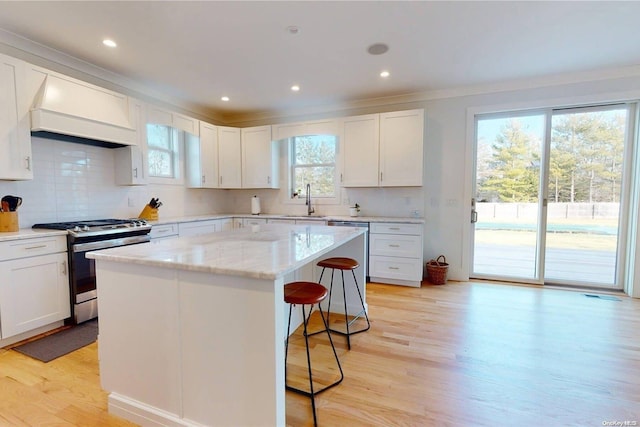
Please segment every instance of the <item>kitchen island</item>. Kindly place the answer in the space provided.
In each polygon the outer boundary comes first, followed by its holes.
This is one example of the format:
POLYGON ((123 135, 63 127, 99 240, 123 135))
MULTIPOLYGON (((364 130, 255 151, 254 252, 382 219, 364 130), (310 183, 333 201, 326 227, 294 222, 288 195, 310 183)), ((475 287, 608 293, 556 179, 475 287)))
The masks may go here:
MULTIPOLYGON (((284 347, 286 328, 283 285, 292 280, 317 280, 319 272, 315 264, 319 259, 331 256, 347 256, 357 259, 363 266, 366 261, 365 235, 361 228, 282 225, 267 225, 91 252, 87 257, 95 259, 98 286, 100 374, 103 388, 109 392, 109 412, 142 425, 285 426, 284 347)), ((366 299, 364 267, 356 271, 361 292, 366 299)), ((334 301, 332 307, 343 306, 334 301)))

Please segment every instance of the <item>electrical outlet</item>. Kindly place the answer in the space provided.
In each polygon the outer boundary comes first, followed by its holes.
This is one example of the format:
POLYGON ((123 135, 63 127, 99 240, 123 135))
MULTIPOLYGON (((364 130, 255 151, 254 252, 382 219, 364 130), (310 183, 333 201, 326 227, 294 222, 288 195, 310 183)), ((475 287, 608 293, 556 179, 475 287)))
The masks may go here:
POLYGON ((128 197, 128 207, 135 207, 135 201, 133 197, 128 197))

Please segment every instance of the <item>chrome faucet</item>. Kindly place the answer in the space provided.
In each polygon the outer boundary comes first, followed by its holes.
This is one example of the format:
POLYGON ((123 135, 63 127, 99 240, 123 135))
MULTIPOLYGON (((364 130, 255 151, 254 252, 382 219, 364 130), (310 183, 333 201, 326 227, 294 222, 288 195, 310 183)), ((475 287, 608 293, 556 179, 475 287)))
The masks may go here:
POLYGON ((306 187, 306 196, 307 214, 310 216, 313 212, 314 214, 315 210, 312 206, 311 201, 310 188, 310 184, 307 184, 306 187))

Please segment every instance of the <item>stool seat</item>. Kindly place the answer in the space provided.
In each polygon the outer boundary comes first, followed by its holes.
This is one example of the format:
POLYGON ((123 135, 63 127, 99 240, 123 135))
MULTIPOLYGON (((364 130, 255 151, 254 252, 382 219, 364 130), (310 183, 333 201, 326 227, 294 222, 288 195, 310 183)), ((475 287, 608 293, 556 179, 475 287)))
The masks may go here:
POLYGON ((333 277, 336 270, 340 271, 342 279, 342 290, 344 306, 344 318, 346 331, 341 331, 330 327, 331 332, 346 336, 348 349, 351 350, 350 336, 356 334, 364 332, 370 329, 370 323, 362 294, 358 286, 357 279, 355 273, 355 269, 359 267, 358 261, 354 259, 345 257, 332 257, 321 260, 317 264, 322 270, 319 281, 321 283, 326 268, 331 269, 331 276, 328 294, 327 320, 331 314, 331 307, 333 284, 333 277), (344 274, 344 270, 351 270, 354 283, 359 298, 360 304, 362 310, 349 321, 347 302, 347 297, 344 274), (350 330, 350 327, 363 313, 366 321, 366 326, 356 331, 350 330))
POLYGON ((284 299, 286 303, 293 304, 304 304, 309 305, 318 303, 325 299, 328 293, 327 289, 323 286, 314 282, 298 281, 289 283, 284 286, 284 299))
MULTIPOLYGON (((314 426, 317 426, 317 419, 315 401, 315 395, 320 393, 341 383, 344 377, 343 371, 333 342, 328 324, 323 312, 320 302, 326 298, 328 294, 327 289, 319 283, 304 281, 297 281, 288 283, 284 285, 284 301, 289 304, 289 311, 287 331, 285 346, 285 389, 307 396, 311 398, 314 426), (301 306, 303 325, 303 334, 305 341, 306 354, 309 383, 309 390, 293 387, 287 381, 287 362, 289 351, 289 342, 292 312, 292 307, 296 304, 301 306), (336 381, 328 384, 325 381, 323 387, 319 389, 314 387, 313 374, 312 370, 309 337, 322 332, 326 332, 336 364, 339 370, 340 376, 336 381), (313 333, 309 333, 307 328, 314 304, 317 304, 318 310, 322 319, 323 329, 313 333), (308 317, 305 311, 305 306, 309 306, 308 317)), ((320 350, 325 346, 320 346, 315 351, 320 350)))
POLYGON ((350 258, 338 257, 332 257, 320 261, 316 264, 321 267, 342 270, 354 270, 359 267, 359 263, 355 260, 350 258))

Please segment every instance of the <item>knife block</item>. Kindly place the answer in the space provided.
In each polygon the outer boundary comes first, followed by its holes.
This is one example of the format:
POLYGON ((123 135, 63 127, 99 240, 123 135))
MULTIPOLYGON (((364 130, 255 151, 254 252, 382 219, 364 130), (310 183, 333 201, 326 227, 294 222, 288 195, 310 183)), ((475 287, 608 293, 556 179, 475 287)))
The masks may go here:
POLYGON ((19 231, 19 223, 18 216, 17 212, 13 211, 14 212, 0 212, 0 232, 14 232, 19 231))
POLYGON ((157 208, 153 208, 149 205, 146 205, 143 209, 139 215, 139 218, 151 221, 157 221, 159 217, 157 208))

